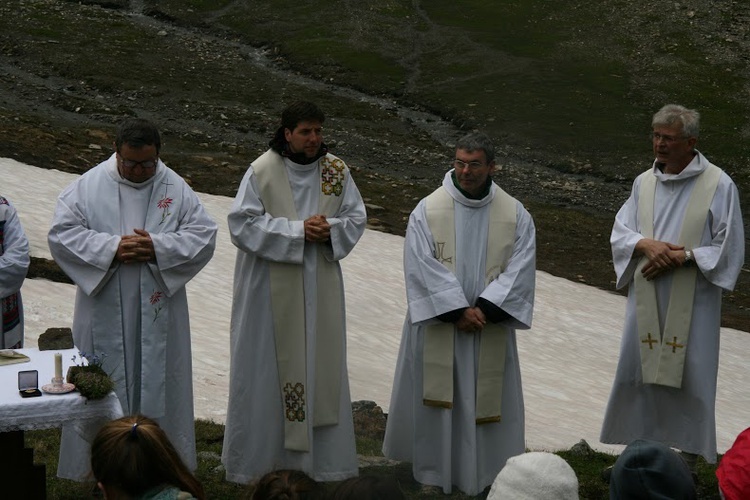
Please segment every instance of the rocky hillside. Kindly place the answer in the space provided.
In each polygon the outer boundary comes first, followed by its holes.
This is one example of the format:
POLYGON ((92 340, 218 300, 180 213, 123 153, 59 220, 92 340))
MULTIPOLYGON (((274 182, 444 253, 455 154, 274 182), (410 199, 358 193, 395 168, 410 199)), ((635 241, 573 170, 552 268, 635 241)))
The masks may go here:
MULTIPOLYGON (((650 114, 668 100, 699 108, 705 118, 700 149, 732 175, 740 187, 747 212, 750 172, 746 144, 749 131, 748 3, 728 0, 655 3, 638 0, 498 2, 475 0, 469 2, 396 0, 365 3, 350 0, 257 2, 181 0, 5 0, 0 7, 0 154, 47 168, 81 173, 111 153, 113 125, 125 116, 144 116, 158 122, 164 133, 163 159, 201 191, 233 196, 247 164, 261 152, 277 124, 279 112, 290 101, 301 97, 318 102, 327 111, 326 140, 353 168, 356 181, 368 203, 371 227, 401 234, 412 206, 438 183, 452 154, 451 143, 468 129, 483 129, 497 140, 501 169, 495 180, 529 207, 537 224, 540 269, 610 290, 613 284, 608 238, 614 212, 627 196, 632 178, 652 160, 648 138, 650 114)), ((748 273, 743 273, 738 290, 726 297, 725 324, 750 331, 748 273)))

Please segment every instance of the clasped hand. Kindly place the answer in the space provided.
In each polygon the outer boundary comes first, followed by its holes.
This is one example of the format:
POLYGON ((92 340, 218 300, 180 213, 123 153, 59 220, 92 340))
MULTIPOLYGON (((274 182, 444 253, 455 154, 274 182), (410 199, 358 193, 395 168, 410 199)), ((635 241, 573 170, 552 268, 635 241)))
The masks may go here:
POLYGON ((481 332, 487 321, 485 316, 479 307, 470 307, 465 309, 462 315, 456 323, 456 327, 461 331, 473 333, 481 332))
POLYGON ((311 242, 324 242, 329 240, 330 236, 330 229, 331 227, 324 215, 319 214, 310 217, 304 221, 305 240, 311 242))
POLYGON ((642 267, 642 276, 648 280, 652 280, 664 273, 683 265, 685 260, 684 246, 676 245, 671 243, 645 238, 639 241, 636 245, 636 252, 644 256, 648 259, 648 263, 642 267))
POLYGON ((155 259, 155 252, 152 239, 147 231, 139 229, 134 229, 134 235, 122 235, 116 254, 116 259, 124 264, 148 262, 155 259))

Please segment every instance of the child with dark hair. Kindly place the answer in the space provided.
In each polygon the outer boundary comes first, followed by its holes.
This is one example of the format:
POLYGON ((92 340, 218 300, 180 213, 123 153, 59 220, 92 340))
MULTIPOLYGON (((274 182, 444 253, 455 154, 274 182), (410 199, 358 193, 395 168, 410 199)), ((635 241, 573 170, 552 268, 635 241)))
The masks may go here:
POLYGON ((389 477, 385 478, 373 476, 360 476, 343 481, 337 486, 330 498, 332 500, 404 500, 405 497, 398 484, 393 478, 389 477))
POLYGON ((261 477, 256 484, 251 500, 323 500, 323 489, 320 484, 301 471, 284 469, 270 472, 261 477))
POLYGON ((206 498, 201 484, 187 468, 164 432, 154 420, 141 415, 121 417, 104 425, 97 434, 92 444, 91 453, 91 467, 99 488, 103 492, 105 500, 180 500, 195 499, 202 500, 206 498))

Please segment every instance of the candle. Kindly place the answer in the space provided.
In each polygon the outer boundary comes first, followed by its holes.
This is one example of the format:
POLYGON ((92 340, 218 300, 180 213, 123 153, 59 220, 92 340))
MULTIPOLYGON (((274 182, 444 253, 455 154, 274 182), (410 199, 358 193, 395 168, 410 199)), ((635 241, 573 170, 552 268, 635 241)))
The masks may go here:
POLYGON ((61 353, 57 353, 54 355, 55 359, 55 377, 58 381, 62 379, 62 357, 61 353))

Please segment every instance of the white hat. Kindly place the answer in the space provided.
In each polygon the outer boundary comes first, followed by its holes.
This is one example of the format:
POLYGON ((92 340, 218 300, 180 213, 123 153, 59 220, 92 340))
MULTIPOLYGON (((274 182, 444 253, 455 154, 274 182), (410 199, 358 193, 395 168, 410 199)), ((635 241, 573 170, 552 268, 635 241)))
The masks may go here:
POLYGON ((578 500, 578 481, 574 471, 566 461, 555 454, 544 452, 530 452, 510 458, 494 480, 487 500, 578 500))

